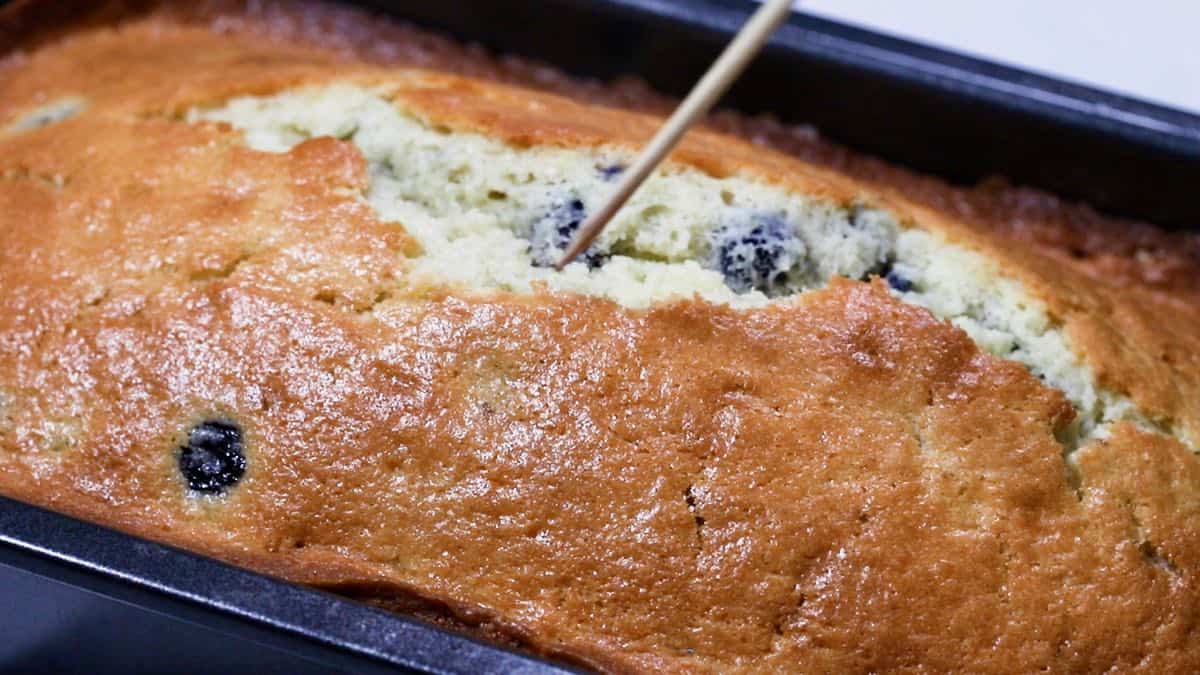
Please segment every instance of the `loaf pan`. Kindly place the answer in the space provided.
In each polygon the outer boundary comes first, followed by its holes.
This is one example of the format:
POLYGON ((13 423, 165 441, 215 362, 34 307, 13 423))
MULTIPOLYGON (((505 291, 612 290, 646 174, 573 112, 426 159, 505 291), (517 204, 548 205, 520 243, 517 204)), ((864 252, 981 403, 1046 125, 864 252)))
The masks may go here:
MULTIPOLYGON (((1178 111, 807 16, 794 15, 721 104, 750 113, 772 112, 786 121, 810 123, 841 144, 960 183, 969 183, 994 174, 1090 203, 1107 212, 1177 228, 1200 227, 1200 116, 1178 111)), ((330 595, 297 586, 0 497, 0 632, 7 636, 0 650, 0 670, 7 672, 308 672, 557 673, 568 669, 330 595)), ((635 73, 667 93, 682 94, 752 10, 754 4, 737 0, 449 0, 416 3, 375 0, 354 3, 502 51, 547 61, 578 75, 603 78, 635 73)))

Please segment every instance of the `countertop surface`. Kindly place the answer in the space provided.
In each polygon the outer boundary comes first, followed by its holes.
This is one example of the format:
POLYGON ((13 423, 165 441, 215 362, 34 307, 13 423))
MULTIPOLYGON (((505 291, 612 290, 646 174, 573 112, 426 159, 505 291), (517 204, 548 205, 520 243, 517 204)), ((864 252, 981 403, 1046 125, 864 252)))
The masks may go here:
POLYGON ((805 12, 1011 65, 1200 114, 1200 50, 1197 46, 1197 32, 1200 28, 1200 0, 1143 0, 1137 3, 1120 0, 1010 0, 1002 2, 947 0, 804 0, 797 5, 805 12))

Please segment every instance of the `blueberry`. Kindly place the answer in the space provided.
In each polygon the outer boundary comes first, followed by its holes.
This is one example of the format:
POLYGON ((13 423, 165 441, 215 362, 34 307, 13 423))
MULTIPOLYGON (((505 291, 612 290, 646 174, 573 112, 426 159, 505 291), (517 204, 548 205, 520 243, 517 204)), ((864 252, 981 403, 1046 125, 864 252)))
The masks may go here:
POLYGON ((895 260, 889 259, 874 268, 861 278, 865 281, 869 276, 877 276, 885 280, 892 289, 902 293, 912 291, 915 286, 913 282, 894 268, 895 260))
POLYGON ((179 448, 179 468, 189 487, 194 491, 218 494, 237 483, 245 472, 246 462, 242 432, 236 425, 225 421, 207 420, 196 426, 189 432, 187 443, 179 448))
MULTIPOLYGON (((550 267, 556 264, 587 215, 583 202, 577 198, 569 198, 554 204, 543 217, 533 224, 530 235, 530 252, 533 265, 539 267, 550 267)), ((594 245, 584 251, 580 258, 592 269, 602 266, 607 259, 608 255, 594 245)))
POLYGON ((894 270, 889 270, 885 276, 887 283, 895 290, 902 293, 911 291, 914 286, 913 282, 900 274, 894 270))
POLYGON ((602 177, 606 180, 611 180, 613 179, 625 171, 626 167, 623 165, 616 164, 612 165, 598 166, 597 168, 602 177))
POLYGON ((787 293, 794 289, 788 284, 804 260, 805 246, 792 227, 788 225, 781 214, 763 213, 752 213, 749 218, 736 220, 720 226, 709 235, 712 248, 707 267, 722 272, 727 286, 739 294, 757 290, 771 297, 787 293))

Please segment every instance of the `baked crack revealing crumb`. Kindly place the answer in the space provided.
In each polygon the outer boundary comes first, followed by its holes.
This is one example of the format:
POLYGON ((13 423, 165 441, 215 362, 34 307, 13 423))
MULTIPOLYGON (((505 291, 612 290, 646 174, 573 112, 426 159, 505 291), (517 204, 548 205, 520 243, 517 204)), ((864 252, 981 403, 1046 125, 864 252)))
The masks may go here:
POLYGON ((0 60, 0 488, 4 494, 606 671, 1194 671, 1200 667, 1200 531, 1198 238, 1120 223, 1019 190, 961 191, 829 148, 810 134, 725 114, 686 141, 580 262, 557 274, 548 266, 657 124, 657 118, 586 102, 659 110, 664 100, 635 86, 575 82, 540 66, 492 58, 428 34, 327 5, 257 3, 165 6, 61 32, 0 60))

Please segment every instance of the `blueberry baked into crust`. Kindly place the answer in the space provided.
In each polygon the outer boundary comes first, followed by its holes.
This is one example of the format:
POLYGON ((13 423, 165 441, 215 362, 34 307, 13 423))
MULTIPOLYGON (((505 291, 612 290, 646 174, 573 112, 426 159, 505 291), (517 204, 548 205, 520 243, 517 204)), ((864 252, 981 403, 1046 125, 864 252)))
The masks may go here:
POLYGON ((995 185, 960 190, 843 152, 798 129, 723 113, 685 142, 584 258, 558 274, 548 264, 654 127, 667 101, 637 85, 576 82, 539 65, 489 57, 431 35, 331 5, 266 3, 134 4, 77 25, 29 32, 0 62, 0 493, 606 671, 1197 671, 1200 656, 1200 240, 1114 220, 1035 192, 995 185))

